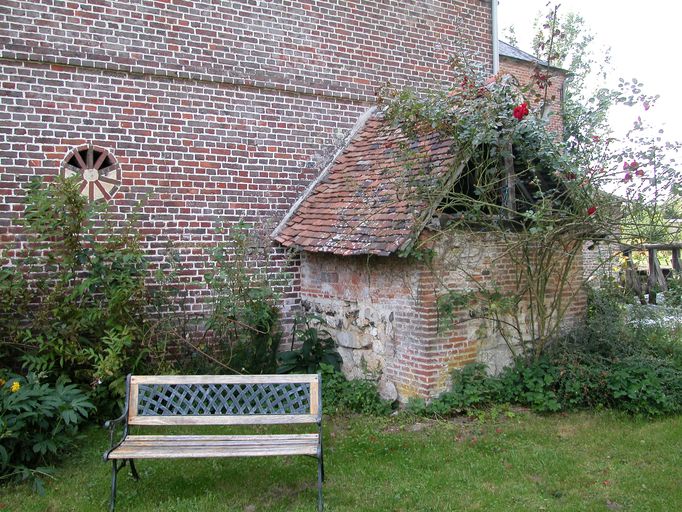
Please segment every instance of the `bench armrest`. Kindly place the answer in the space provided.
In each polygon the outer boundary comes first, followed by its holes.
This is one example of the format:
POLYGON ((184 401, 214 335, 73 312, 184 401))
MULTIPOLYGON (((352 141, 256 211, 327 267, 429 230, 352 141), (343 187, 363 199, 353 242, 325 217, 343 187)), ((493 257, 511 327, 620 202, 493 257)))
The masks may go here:
POLYGON ((103 426, 104 428, 109 430, 109 448, 103 455, 105 461, 108 460, 108 454, 122 443, 128 435, 128 425, 127 420, 128 412, 127 406, 123 413, 120 417, 106 421, 103 426), (122 425, 122 434, 118 442, 114 441, 118 425, 122 425))
POLYGON ((123 422, 126 419, 128 412, 126 409, 120 417, 114 419, 108 420, 104 423, 103 427, 110 430, 114 429, 116 424, 123 422))

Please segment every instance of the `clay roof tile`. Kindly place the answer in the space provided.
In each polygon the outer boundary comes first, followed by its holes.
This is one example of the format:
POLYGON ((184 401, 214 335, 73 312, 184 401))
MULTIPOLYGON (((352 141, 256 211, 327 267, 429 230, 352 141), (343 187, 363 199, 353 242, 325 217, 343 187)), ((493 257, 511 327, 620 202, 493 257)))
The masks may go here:
POLYGON ((430 206, 424 193, 420 193, 420 187, 436 187, 454 158, 450 155, 451 141, 442 139, 434 132, 422 134, 415 140, 408 139, 402 132, 379 115, 369 119, 331 166, 326 175, 275 232, 274 238, 283 245, 313 252, 325 252, 340 255, 359 255, 363 254, 388 255, 393 254, 418 235, 421 219, 430 206), (407 155, 399 149, 406 143, 414 151, 415 155, 407 155))

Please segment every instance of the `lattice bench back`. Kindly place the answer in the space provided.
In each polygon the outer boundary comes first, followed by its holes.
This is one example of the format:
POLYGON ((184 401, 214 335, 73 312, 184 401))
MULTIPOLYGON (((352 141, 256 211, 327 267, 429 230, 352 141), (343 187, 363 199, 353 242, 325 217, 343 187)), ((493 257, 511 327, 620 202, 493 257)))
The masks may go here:
POLYGON ((128 425, 229 425, 252 424, 317 423, 321 421, 321 392, 319 375, 290 375, 206 376, 179 375, 175 376, 128 376, 128 425))

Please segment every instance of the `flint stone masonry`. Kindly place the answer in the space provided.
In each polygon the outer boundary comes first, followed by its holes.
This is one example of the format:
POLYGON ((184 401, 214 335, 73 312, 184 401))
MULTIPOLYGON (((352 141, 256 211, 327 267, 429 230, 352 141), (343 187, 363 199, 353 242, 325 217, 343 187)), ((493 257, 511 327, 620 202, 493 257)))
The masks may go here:
MULTIPOLYGON (((359 378, 376 378, 386 396, 395 396, 403 403, 413 396, 433 397, 448 388, 451 371, 473 362, 483 362, 496 374, 511 362, 512 353, 504 338, 494 327, 492 322, 471 317, 475 305, 465 306, 455 312, 453 325, 444 324, 437 307, 437 297, 447 290, 467 291, 477 286, 497 287, 502 293, 515 294, 517 289, 515 264, 508 254, 508 247, 492 234, 475 235, 468 233, 446 237, 435 246, 433 262, 430 266, 395 256, 344 257, 321 253, 303 253, 301 271, 301 292, 304 308, 324 319, 324 326, 337 341, 346 374, 359 378)), ((563 328, 570 328, 583 318, 586 305, 586 293, 581 287, 582 262, 579 256, 570 271, 569 284, 561 296, 566 306, 563 328)), ((528 303, 523 299, 518 307, 527 312, 528 303)))

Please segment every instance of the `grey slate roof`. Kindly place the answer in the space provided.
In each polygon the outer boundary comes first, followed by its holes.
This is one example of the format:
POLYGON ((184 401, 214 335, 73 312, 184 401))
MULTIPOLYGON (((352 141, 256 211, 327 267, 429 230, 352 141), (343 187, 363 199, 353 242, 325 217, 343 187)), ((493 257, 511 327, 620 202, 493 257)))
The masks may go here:
POLYGON ((547 62, 536 57, 513 46, 501 40, 499 42, 499 55, 507 57, 525 61, 539 64, 545 66, 547 65, 547 62))

